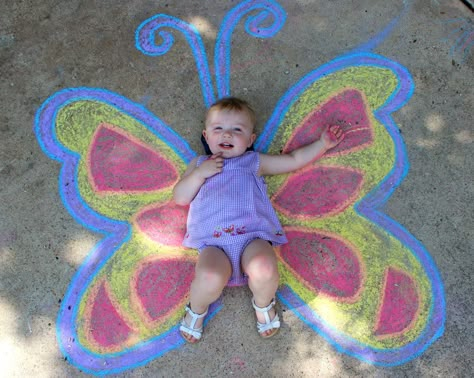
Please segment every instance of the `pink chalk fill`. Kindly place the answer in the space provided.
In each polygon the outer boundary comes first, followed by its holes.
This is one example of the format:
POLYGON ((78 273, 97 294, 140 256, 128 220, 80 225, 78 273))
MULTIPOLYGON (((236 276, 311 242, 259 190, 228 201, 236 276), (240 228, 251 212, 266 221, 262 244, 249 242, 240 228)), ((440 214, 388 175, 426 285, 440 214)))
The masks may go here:
POLYGON ((98 291, 92 306, 90 321, 89 320, 90 332, 94 340, 102 347, 111 347, 119 345, 126 341, 131 333, 131 329, 127 325, 115 308, 103 283, 98 291))
POLYGON ((306 117, 301 125, 297 127, 284 148, 283 152, 290 152, 300 147, 319 139, 325 127, 333 125, 339 125, 345 133, 344 140, 337 146, 326 153, 326 157, 337 153, 348 152, 351 150, 360 149, 373 142, 373 135, 362 94, 357 90, 352 89, 341 92, 316 109, 306 117))
POLYGON ((98 191, 152 191, 168 187, 176 182, 178 175, 175 168, 157 152, 122 132, 119 132, 111 126, 101 123, 94 137, 89 154, 90 173, 95 187, 98 191))
POLYGON ((146 263, 141 266, 138 273, 135 278, 135 291, 147 315, 152 321, 156 321, 166 317, 172 312, 175 311, 177 306, 181 306, 183 301, 188 293, 192 281, 194 277, 194 262, 187 260, 175 258, 166 259, 160 258, 146 263))
POLYGON ((280 247, 280 254, 284 261, 290 267, 294 274, 314 292, 324 294, 338 300, 354 299, 361 287, 363 273, 359 262, 359 258, 351 246, 333 235, 322 233, 316 233, 312 230, 303 231, 294 229, 285 231, 289 242, 280 247))
POLYGON ((325 217, 342 211, 355 202, 360 190, 362 184, 363 178, 362 174, 355 170, 347 168, 337 167, 314 167, 301 172, 297 172, 291 175, 279 191, 275 195, 273 199, 274 207, 289 217, 300 219, 325 217))
POLYGON ((162 245, 175 246, 181 246, 186 230, 186 223, 188 207, 178 206, 170 202, 161 206, 148 209, 140 213, 136 218, 136 222, 140 230, 153 240, 162 245))
POLYGON ((406 273, 393 268, 388 268, 385 274, 385 281, 382 302, 375 331, 376 335, 380 336, 400 333, 410 326, 416 318, 419 307, 419 299, 417 289, 413 279, 406 273))

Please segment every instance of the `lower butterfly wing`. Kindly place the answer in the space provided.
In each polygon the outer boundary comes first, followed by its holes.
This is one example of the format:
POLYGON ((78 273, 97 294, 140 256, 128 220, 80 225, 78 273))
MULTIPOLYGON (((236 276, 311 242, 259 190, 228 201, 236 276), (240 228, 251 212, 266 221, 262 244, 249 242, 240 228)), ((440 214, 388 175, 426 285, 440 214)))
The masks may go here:
POLYGON ((194 154, 187 144, 159 119, 139 105, 108 91, 86 88, 76 88, 58 92, 45 102, 37 113, 35 129, 40 145, 50 157, 62 163, 59 182, 61 196, 66 207, 75 219, 89 229, 103 234, 104 238, 94 248, 78 270, 63 300, 58 319, 58 338, 62 350, 70 362, 82 369, 94 373, 117 372, 143 363, 182 343, 177 327, 193 276, 196 254, 180 246, 184 235, 187 208, 175 205, 172 201, 172 189, 194 154))
POLYGON ((300 317, 340 350, 375 364, 394 365, 402 363, 418 355, 442 334, 444 325, 444 295, 439 274, 427 251, 408 231, 379 210, 406 174, 408 164, 400 133, 390 114, 403 106, 412 94, 413 85, 407 70, 394 62, 376 55, 357 54, 337 59, 307 75, 282 98, 256 145, 256 149, 271 153, 288 152, 319 138, 325 126, 337 124, 345 131, 345 139, 321 159, 301 170, 288 175, 269 178, 267 182, 273 203, 285 227, 289 243, 278 248, 283 286, 279 296, 300 317))

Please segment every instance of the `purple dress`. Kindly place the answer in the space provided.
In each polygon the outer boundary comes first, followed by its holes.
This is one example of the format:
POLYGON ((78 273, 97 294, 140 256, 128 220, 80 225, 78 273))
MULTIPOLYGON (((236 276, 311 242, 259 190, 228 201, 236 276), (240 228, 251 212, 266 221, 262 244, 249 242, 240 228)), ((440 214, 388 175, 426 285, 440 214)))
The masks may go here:
MULTIPOLYGON (((187 221, 187 232, 182 245, 201 250, 207 246, 215 246, 224 250, 231 262, 233 270, 232 278, 229 283, 235 285, 243 284, 245 280, 240 265, 240 259, 244 249, 251 241, 258 238, 269 241, 274 245, 279 245, 287 242, 280 223, 267 195, 266 185, 263 177, 257 175, 259 167, 259 153, 251 151, 235 158, 225 159, 222 172, 207 179, 191 203, 187 221)), ((198 167, 209 156, 200 156, 197 162, 198 167)))

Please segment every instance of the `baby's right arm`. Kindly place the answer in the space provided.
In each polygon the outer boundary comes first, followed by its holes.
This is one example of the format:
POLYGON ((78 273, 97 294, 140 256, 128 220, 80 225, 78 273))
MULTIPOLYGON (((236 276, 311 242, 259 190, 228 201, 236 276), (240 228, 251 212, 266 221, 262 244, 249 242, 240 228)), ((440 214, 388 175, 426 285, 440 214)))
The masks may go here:
POLYGON ((220 152, 211 156, 197 167, 197 158, 193 159, 180 180, 175 186, 173 190, 173 200, 179 205, 189 205, 196 195, 206 179, 211 177, 221 172, 223 165, 223 159, 220 152))

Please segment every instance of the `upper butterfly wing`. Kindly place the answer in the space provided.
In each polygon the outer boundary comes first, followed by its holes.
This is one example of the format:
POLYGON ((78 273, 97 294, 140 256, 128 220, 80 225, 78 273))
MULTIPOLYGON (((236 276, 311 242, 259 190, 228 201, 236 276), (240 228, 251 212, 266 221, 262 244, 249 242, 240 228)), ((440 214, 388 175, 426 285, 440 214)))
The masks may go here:
POLYGON ((48 100, 38 112, 37 121, 37 133, 44 150, 52 157, 74 167, 77 181, 63 181, 61 191, 66 193, 70 188, 76 188, 85 204, 93 210, 110 218, 121 220, 129 219, 140 208, 147 204, 166 201, 169 197, 172 188, 194 154, 187 144, 161 121, 139 105, 113 93, 102 90, 80 88, 61 91, 48 100))

